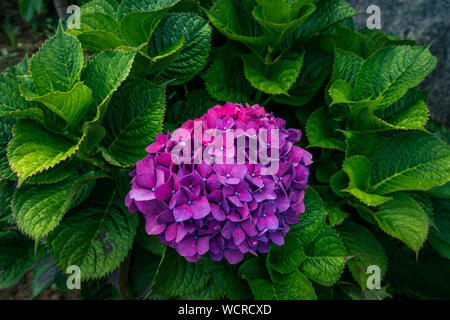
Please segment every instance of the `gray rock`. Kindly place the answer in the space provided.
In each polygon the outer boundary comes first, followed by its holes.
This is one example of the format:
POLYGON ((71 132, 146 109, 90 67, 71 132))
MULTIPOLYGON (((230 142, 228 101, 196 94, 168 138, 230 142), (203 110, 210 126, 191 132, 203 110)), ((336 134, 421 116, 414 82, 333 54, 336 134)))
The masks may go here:
POLYGON ((438 56, 439 61, 437 67, 429 77, 421 85, 422 88, 433 88, 429 95, 428 104, 434 119, 450 125, 450 57, 449 53, 450 49, 450 0, 346 0, 357 11, 363 13, 355 18, 355 25, 358 29, 366 27, 366 21, 369 16, 366 12, 369 5, 378 5, 381 10, 381 23, 382 31, 394 33, 398 34, 402 39, 412 39, 417 41, 422 44, 426 44, 433 43, 430 50, 434 55, 438 56))

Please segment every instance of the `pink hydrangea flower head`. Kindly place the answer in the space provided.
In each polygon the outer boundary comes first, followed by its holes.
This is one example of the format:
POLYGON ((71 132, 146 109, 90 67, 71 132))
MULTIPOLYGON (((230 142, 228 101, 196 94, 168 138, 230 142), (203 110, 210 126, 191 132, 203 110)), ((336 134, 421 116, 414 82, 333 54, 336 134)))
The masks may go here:
POLYGON ((172 247, 187 260, 193 263, 209 252, 211 259, 218 261, 224 258, 231 264, 239 263, 247 252, 253 254, 268 252, 271 243, 283 245, 285 236, 291 225, 298 223, 305 209, 303 200, 309 174, 308 166, 313 162, 311 154, 295 144, 301 139, 301 132, 296 129, 286 129, 284 120, 266 112, 262 106, 228 103, 211 108, 202 118, 188 121, 172 133, 157 135, 154 143, 146 148, 148 155, 137 163, 131 174, 131 188, 124 202, 131 213, 141 212, 146 220, 146 232, 150 235, 157 235, 162 242, 172 247), (276 170, 270 171, 274 162, 276 170), (182 156, 183 161, 177 160, 182 156))

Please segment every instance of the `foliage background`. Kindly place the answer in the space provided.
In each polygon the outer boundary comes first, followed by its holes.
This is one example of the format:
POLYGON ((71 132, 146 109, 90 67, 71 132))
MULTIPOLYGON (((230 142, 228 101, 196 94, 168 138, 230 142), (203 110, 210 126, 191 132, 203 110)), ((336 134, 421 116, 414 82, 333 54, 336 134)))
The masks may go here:
MULTIPOLYGON (((322 90, 328 90, 333 83, 322 88, 325 78, 329 77, 333 62, 326 56, 333 50, 319 45, 327 41, 312 41, 312 49, 320 52, 300 59, 287 55, 285 66, 291 65, 302 70, 304 88, 300 87, 300 98, 311 92, 317 93, 299 106, 287 106, 288 100, 270 94, 285 90, 291 86, 274 88, 271 83, 260 85, 261 76, 240 70, 226 70, 229 60, 239 61, 240 55, 244 56, 244 63, 248 65, 255 64, 254 54, 237 42, 231 42, 221 49, 226 39, 213 29, 213 49, 210 55, 207 69, 194 71, 200 73, 188 82, 169 87, 167 94, 167 112, 164 125, 166 129, 174 128, 186 119, 194 117, 218 101, 252 101, 263 103, 278 115, 288 118, 290 126, 300 127, 307 137, 303 142, 311 145, 317 161, 313 183, 317 192, 311 191, 308 197, 308 211, 327 216, 327 225, 338 226, 344 219, 353 220, 337 228, 339 235, 327 226, 311 224, 321 232, 313 231, 306 241, 305 234, 299 233, 304 248, 294 245, 298 240, 290 239, 286 247, 272 250, 267 259, 267 270, 259 270, 264 263, 261 259, 249 259, 239 270, 238 275, 247 281, 257 298, 270 298, 271 289, 281 298, 328 298, 349 299, 399 297, 422 298, 448 298, 448 289, 441 286, 449 276, 448 260, 437 257, 436 250, 444 257, 448 255, 447 225, 448 213, 448 189, 439 189, 431 193, 417 192, 408 194, 400 193, 395 199, 394 205, 378 205, 386 200, 369 194, 365 177, 370 173, 365 158, 360 156, 344 162, 344 170, 351 179, 352 197, 344 196, 331 184, 333 192, 329 189, 330 175, 337 173, 342 165, 345 139, 335 131, 337 124, 326 110, 316 107, 324 104, 322 90), (368 259, 388 267, 384 282, 389 284, 380 291, 374 293, 360 290, 352 278, 364 289, 364 280, 357 280, 367 262, 363 254, 369 254, 368 259), (400 242, 384 235, 377 227, 373 217, 379 209, 390 220, 378 222, 384 231, 399 238, 411 248, 418 251, 428 232, 428 226, 438 222, 442 232, 433 234, 432 248, 427 244, 420 251, 418 263, 414 261, 414 254, 400 242), (330 206, 319 199, 319 193, 324 200, 332 198, 340 206, 330 206), (362 249, 358 243, 351 245, 354 239, 364 239, 369 242, 362 249), (225 77, 219 81, 230 88, 221 88, 213 85, 218 77, 225 77), (377 206, 371 211, 357 200, 358 199, 377 206), (424 217, 434 211, 435 220, 424 221, 424 217), (312 280, 312 284, 296 269, 302 263, 300 270, 312 280), (251 89, 255 85, 266 93, 251 89), (313 73, 314 61, 316 69, 324 72, 313 73), (242 86, 233 86, 233 81, 240 82, 242 86), (430 195, 445 200, 431 200, 430 195), (349 258, 348 266, 343 275, 344 266, 349 258), (228 55, 231 49, 238 56, 228 55), (226 77, 230 72, 233 76, 230 81, 226 77), (210 97, 206 96, 204 82, 210 97), (184 114, 185 109, 193 113, 184 114), (400 226, 406 222, 406 229, 400 226), (418 238, 413 235, 420 234, 418 238)), ((206 261, 193 265, 187 264, 168 251, 159 269, 176 271, 175 283, 182 283, 181 287, 173 286, 161 280, 173 276, 173 274, 155 273, 160 260, 161 248, 138 231, 136 238, 136 245, 131 254, 131 269, 128 283, 130 299, 145 296, 153 277, 153 298, 158 298, 160 293, 164 297, 176 296, 180 298, 216 298, 226 296, 230 298, 246 298, 250 292, 245 281, 239 280, 237 288, 229 285, 236 281, 237 269, 222 265, 209 265, 206 261), (185 272, 191 274, 196 281, 187 283, 182 276, 185 272), (207 271, 213 278, 199 276, 207 271), (202 291, 202 285, 206 285, 210 290, 202 291)), ((119 298, 117 287, 121 271, 117 269, 104 280, 93 279, 83 283, 82 295, 86 298, 119 298)), ((51 281, 39 282, 40 271, 44 274, 56 268, 53 260, 44 250, 40 250, 33 274, 38 284, 37 294, 47 286, 62 287, 64 276, 59 272, 52 272, 51 281)), ((412 154, 416 157, 424 157, 433 147, 436 152, 446 152, 446 146, 438 151, 436 145, 443 144, 422 133, 402 133, 396 138, 401 146, 408 145, 409 141, 423 140, 426 147, 419 153, 414 151, 415 146, 411 144, 403 156, 412 154)), ((113 158, 119 154, 113 150, 98 149, 101 155, 111 164, 132 165, 134 158, 113 158)), ((419 129, 426 120, 419 102, 416 123, 402 123, 410 129, 419 129)), ((449 139, 445 129, 429 121, 427 128, 441 138, 449 139)), ((353 105, 354 103, 340 99, 343 91, 345 99, 353 98, 345 93, 348 87, 344 86, 334 87, 336 95, 332 98, 353 105)), ((205 11, 197 9, 191 1, 185 1, 181 11, 194 11, 206 18, 205 11)), ((120 111, 120 106, 120 91, 115 95, 109 109, 120 111)), ((436 172, 443 171, 436 186, 446 181, 445 172, 447 163, 442 163, 436 172)), ((376 46, 368 49, 365 44, 354 44, 357 50, 377 50, 376 46)), ((125 185, 120 175, 113 172, 118 187, 125 185)), ((384 161, 393 161, 379 151, 375 158, 384 161)), ((412 101, 419 101, 424 97, 411 91, 412 101)), ((106 130, 113 135, 115 128, 107 126, 110 121, 106 115, 106 130)), ((53 248, 53 256, 61 263, 65 258, 57 254, 53 248)), ((23 186, 25 194, 32 194, 33 187, 23 186)), ((25 267, 35 264, 24 255, 25 267)), ((336 31, 332 27, 323 33, 331 35, 336 31)), ((31 249, 22 238, 25 253, 31 249)), ((407 99, 405 104, 396 105, 401 110, 409 105, 407 99)), ((350 25, 338 19, 343 29, 350 25)), ((6 236, 3 241, 13 241, 17 235, 13 235, 10 240, 6 236)), ((379 195, 405 188, 394 188, 379 195)), ((11 187, 4 183, 2 192, 11 187)), ((377 115, 392 120, 388 114, 377 115)), ((415 190, 411 183, 405 190, 415 190)), ((427 73, 433 62, 429 60, 430 67, 422 70, 427 73)), ((17 276, 28 270, 17 270, 17 276)), ((360 145, 353 152, 361 153, 360 145)), ((22 224, 21 230, 27 232, 27 227, 22 224)), ((210 4, 202 3, 205 8, 209 8, 210 4)), ((371 150, 366 150, 367 156, 371 155, 371 150)), ((428 190, 425 185, 418 190, 428 190)), ((326 103, 330 104, 329 98, 325 96, 326 103)), ((94 165, 97 158, 90 158, 94 165)), ((347 129, 355 124, 347 123, 347 129)), ((35 236, 40 239, 40 230, 35 236)), ((116 192, 123 194, 120 187, 116 192)), ((352 138, 347 135, 347 143, 352 138)), ((376 141, 375 150, 380 145, 376 141)), ((64 188, 55 191, 65 192, 64 188)), ((39 248, 45 247, 45 241, 39 248)), ((383 45, 383 40, 376 45, 383 45)), ((296 53, 301 52, 301 45, 296 53)), ((269 53, 266 57, 273 58, 269 53)))

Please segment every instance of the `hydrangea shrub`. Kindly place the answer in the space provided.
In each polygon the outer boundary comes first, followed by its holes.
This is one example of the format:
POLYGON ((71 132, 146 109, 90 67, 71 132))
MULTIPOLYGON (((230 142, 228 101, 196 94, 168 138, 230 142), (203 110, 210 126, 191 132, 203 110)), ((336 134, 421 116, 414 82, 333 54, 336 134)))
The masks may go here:
POLYGON ((93 0, 83 5, 81 29, 64 30, 63 23, 32 57, 0 73, 0 289, 11 286, 31 268, 34 296, 53 285, 64 289, 70 265, 81 267, 81 295, 86 298, 117 299, 175 299, 382 299, 386 298, 449 299, 450 241, 450 152, 448 130, 431 120, 426 104, 428 92, 417 86, 437 65, 429 47, 376 30, 356 30, 351 19, 357 13, 343 0, 286 1, 282 0, 202 0, 198 2, 174 0, 93 0), (381 289, 371 291, 369 265, 380 267, 381 289), (231 138, 235 143, 230 154, 215 143, 227 140, 229 130, 235 130, 231 138), (254 133, 257 137, 258 155, 266 154, 270 162, 252 161, 254 133), (276 162, 276 171, 266 171, 276 162), (272 132, 279 132, 278 138, 272 139, 272 132))

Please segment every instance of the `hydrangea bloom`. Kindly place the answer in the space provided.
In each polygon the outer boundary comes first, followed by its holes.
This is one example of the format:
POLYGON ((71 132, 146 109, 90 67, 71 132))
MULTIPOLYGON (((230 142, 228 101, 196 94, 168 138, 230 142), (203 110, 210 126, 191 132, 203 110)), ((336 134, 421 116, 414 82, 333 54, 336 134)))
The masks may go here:
POLYGON ((155 142, 145 149, 149 154, 137 163, 135 168, 130 174, 132 187, 125 200, 126 205, 131 213, 139 211, 146 217, 146 230, 149 235, 157 235, 162 242, 176 249, 178 253, 191 262, 196 261, 208 252, 213 260, 220 261, 224 256, 231 265, 240 262, 247 252, 254 254, 267 252, 272 242, 280 246, 284 244, 284 237, 292 225, 300 221, 299 215, 305 211, 303 200, 309 174, 308 166, 312 163, 312 154, 293 144, 300 140, 301 132, 296 129, 286 129, 284 120, 265 112, 263 107, 227 103, 222 106, 215 106, 199 119, 187 121, 179 132, 157 135, 155 142), (266 170, 271 164, 251 160, 252 146, 249 139, 258 137, 266 129, 267 135, 257 139, 259 150, 265 151, 269 158, 277 161, 276 171, 270 173, 266 170), (197 143, 200 150, 193 149, 187 156, 188 160, 180 163, 172 157, 176 148, 197 143), (234 144, 244 134, 244 145, 238 143, 230 148, 227 132, 231 129, 236 130, 231 139, 234 144), (210 146, 222 139, 226 150, 233 150, 231 155, 220 149, 221 153, 210 146), (203 160, 195 162, 194 158, 201 154, 216 156, 216 162, 203 160), (201 136, 195 136, 195 123, 199 123, 202 130, 201 136), (218 129, 219 135, 207 135, 208 129, 218 129), (237 159, 239 151, 245 156, 240 163, 237 159), (278 141, 274 141, 271 132, 276 130, 278 141), (222 161, 217 161, 217 154, 222 157, 222 161), (235 161, 230 165, 227 158, 235 161), (274 144, 277 152, 273 151, 274 144))

